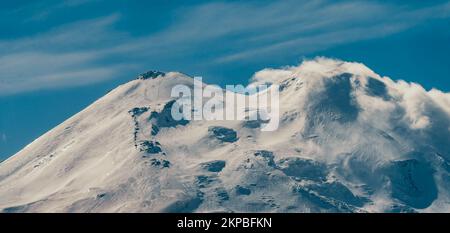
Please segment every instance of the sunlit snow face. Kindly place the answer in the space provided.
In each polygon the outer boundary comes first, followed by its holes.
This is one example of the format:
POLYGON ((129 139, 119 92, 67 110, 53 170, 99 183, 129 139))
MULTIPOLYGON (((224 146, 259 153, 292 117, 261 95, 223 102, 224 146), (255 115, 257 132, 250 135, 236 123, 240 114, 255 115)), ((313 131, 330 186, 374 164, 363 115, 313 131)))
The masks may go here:
POLYGON ((178 98, 171 110, 172 118, 176 120, 214 120, 241 121, 245 120, 250 121, 260 121, 261 125, 261 131, 273 131, 278 129, 279 123, 279 85, 275 84, 270 85, 266 84, 252 85, 245 87, 241 85, 227 85, 225 90, 215 85, 209 85, 203 86, 202 77, 195 77, 194 81, 193 96, 190 87, 180 84, 173 87, 171 93, 171 97, 178 98))

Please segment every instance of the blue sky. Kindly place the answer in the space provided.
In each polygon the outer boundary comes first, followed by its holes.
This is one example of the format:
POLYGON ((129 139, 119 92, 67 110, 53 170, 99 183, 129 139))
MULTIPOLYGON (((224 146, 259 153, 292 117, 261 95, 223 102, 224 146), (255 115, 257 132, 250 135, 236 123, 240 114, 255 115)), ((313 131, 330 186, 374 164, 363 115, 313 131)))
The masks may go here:
POLYGON ((364 63, 378 73, 397 79, 418 82, 428 89, 435 87, 444 91, 450 91, 450 1, 299 1, 171 1, 116 1, 112 0, 18 1, 2 2, 0 14, 0 159, 10 156, 39 136, 88 105, 111 89, 147 70, 179 71, 192 75, 203 76, 204 81, 221 85, 241 83, 245 84, 253 73, 263 68, 298 64, 302 59, 317 56, 326 56, 364 63))

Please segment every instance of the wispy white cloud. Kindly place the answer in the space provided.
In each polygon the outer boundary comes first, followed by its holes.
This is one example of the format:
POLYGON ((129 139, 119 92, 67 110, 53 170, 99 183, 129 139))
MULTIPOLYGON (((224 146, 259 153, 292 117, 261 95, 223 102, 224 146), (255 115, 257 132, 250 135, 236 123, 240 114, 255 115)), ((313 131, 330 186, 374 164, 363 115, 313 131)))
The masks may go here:
MULTIPOLYGON (((429 19, 450 17, 449 3, 419 9, 415 9, 389 4, 384 4, 373 2, 365 2, 349 1, 330 4, 325 1, 318 1, 315 6, 303 11, 302 7, 296 8, 288 4, 275 3, 281 5, 274 8, 288 15, 294 15, 298 17, 284 18, 279 22, 280 26, 266 28, 260 32, 256 38, 253 35, 245 38, 235 45, 239 48, 217 59, 218 62, 227 62, 243 60, 253 57, 263 57, 268 54, 275 56, 289 52, 295 52, 299 54, 323 50, 336 45, 357 41, 382 37, 403 31, 429 19)), ((273 8, 262 9, 268 11, 268 15, 272 14, 273 8)), ((268 17, 263 14, 259 20, 263 19, 268 17)), ((234 15, 230 17, 238 17, 234 15)))
POLYGON ((7 141, 7 137, 5 133, 0 133, 1 136, 0 137, 1 142, 6 143, 7 141))
MULTIPOLYGON (((36 13, 25 19, 25 21, 39 21, 47 19, 51 14, 58 11, 59 10, 69 8, 77 7, 88 3, 91 3, 95 0, 63 0, 65 1, 60 1, 52 5, 40 5, 44 3, 36 3, 31 5, 31 7, 35 7, 39 9, 36 13)), ((23 7, 22 9, 18 9, 20 10, 24 10, 23 7)))
POLYGON ((112 15, 88 20, 83 20, 63 25, 42 33, 18 39, 0 41, 0 50, 5 52, 28 51, 36 50, 56 52, 71 50, 80 50, 97 46, 100 48, 110 45, 114 45, 118 43, 120 39, 124 38, 126 34, 114 30, 113 25, 121 18, 120 14, 110 14, 112 15))
MULTIPOLYGON (((0 41, 0 95, 4 95, 37 89, 86 84, 107 79, 120 74, 125 74, 132 67, 137 67, 154 62, 160 64, 184 63, 185 66, 217 66, 251 61, 255 62, 287 55, 301 56, 338 45, 363 40, 383 37, 406 30, 430 19, 446 18, 450 17, 450 2, 421 8, 413 8, 397 4, 374 1, 288 1, 266 2, 257 1, 235 2, 218 2, 182 8, 175 10, 174 22, 163 30, 137 37, 125 31, 118 31, 115 26, 122 18, 119 13, 94 19, 79 21, 57 27, 46 32, 19 39, 0 41)), ((65 1, 68 6, 81 4, 85 1, 65 1)))
POLYGON ((115 73, 132 66, 132 64, 124 64, 120 62, 110 63, 101 61, 106 58, 109 51, 124 42, 122 33, 114 31, 110 27, 119 19, 118 15, 111 16, 90 20, 82 21, 60 27, 45 33, 17 40, 0 41, 0 80, 0 95, 6 95, 26 91, 42 89, 87 84, 114 77, 115 73))

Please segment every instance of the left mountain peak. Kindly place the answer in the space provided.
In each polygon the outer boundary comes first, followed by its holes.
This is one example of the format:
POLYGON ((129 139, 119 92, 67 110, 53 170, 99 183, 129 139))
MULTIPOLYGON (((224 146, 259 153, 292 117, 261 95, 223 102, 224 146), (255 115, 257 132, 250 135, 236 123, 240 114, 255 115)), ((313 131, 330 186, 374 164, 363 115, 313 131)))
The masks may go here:
POLYGON ((160 76, 163 77, 165 76, 165 73, 160 71, 155 70, 151 70, 139 75, 138 78, 139 79, 145 80, 148 79, 154 79, 160 77, 160 76))

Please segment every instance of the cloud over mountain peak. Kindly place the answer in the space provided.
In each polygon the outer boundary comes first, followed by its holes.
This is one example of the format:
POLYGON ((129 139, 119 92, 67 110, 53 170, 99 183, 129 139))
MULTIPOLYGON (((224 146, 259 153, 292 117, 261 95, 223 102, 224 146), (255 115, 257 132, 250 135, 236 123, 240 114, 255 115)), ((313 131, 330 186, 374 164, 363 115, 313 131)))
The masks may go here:
POLYGON ((175 99, 168 94, 174 85, 184 84, 191 88, 193 79, 176 72, 168 72, 161 78, 140 78, 121 85, 82 111, 36 140, 14 156, 0 164, 0 208, 5 212, 32 212, 37 211, 92 212, 199 212, 222 211, 255 212, 405 212, 449 211, 450 207, 450 146, 448 141, 450 137, 449 94, 434 90, 426 91, 421 85, 379 76, 363 64, 319 57, 302 63, 298 66, 261 70, 252 77, 253 83, 270 83, 280 85, 280 127, 274 132, 259 131, 260 124, 248 121, 175 121, 169 113, 175 99))

